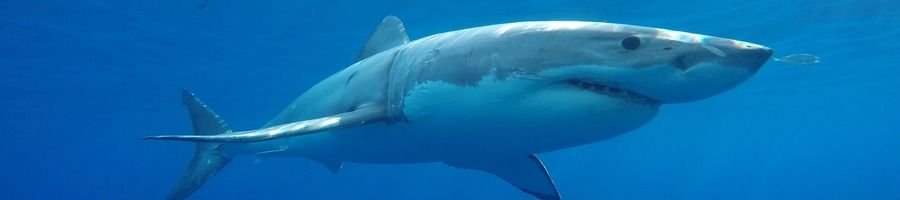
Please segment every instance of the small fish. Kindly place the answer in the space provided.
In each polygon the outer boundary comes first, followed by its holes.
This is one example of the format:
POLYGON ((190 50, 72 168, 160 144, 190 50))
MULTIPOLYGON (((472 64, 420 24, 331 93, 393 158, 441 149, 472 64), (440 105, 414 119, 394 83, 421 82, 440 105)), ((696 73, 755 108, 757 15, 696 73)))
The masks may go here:
POLYGON ((785 56, 778 58, 779 57, 773 58, 776 61, 790 64, 801 65, 807 65, 816 64, 820 62, 820 58, 818 56, 811 54, 805 53, 802 53, 798 54, 793 54, 785 56))

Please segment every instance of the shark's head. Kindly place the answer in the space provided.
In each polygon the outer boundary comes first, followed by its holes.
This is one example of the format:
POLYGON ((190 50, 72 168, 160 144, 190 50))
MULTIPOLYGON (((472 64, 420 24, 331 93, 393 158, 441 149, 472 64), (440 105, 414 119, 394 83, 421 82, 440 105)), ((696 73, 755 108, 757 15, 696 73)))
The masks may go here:
POLYGON ((401 93, 405 95, 402 105, 403 115, 413 122, 436 121, 442 123, 454 123, 446 127, 473 127, 471 132, 481 138, 499 133, 553 133, 528 135, 550 149, 591 142, 621 134, 641 126, 654 117, 662 104, 689 102, 707 98, 731 89, 754 75, 773 53, 770 49, 759 45, 735 40, 676 31, 637 26, 591 22, 523 22, 476 28, 432 36, 409 44, 393 63, 392 73, 397 72, 397 82, 413 85, 401 93), (487 127, 496 127, 492 134, 477 132, 487 127))
POLYGON ((531 32, 520 32, 522 39, 535 38, 534 42, 524 48, 543 52, 536 55, 535 60, 538 78, 567 83, 588 90, 594 90, 624 98, 661 103, 680 103, 698 100, 710 97, 732 88, 754 75, 772 54, 772 50, 764 46, 736 40, 663 29, 617 24, 573 22, 557 22, 544 25, 531 32))

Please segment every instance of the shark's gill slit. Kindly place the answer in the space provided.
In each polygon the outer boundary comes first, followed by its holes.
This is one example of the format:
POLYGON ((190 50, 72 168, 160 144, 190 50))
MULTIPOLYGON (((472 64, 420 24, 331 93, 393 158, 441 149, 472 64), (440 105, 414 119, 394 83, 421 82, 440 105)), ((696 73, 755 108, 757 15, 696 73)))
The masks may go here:
POLYGON ((351 80, 355 77, 358 72, 359 71, 355 71, 346 79, 345 84, 349 84, 351 80))

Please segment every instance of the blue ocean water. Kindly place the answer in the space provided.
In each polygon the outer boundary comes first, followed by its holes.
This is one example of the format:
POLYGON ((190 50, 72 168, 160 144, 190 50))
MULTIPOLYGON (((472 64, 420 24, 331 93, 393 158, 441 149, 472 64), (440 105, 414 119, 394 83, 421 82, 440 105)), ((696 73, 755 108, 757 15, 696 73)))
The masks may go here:
MULTIPOLYGON (((192 155, 193 144, 146 141, 137 138, 163 133, 189 133, 191 127, 178 97, 182 87, 193 90, 238 130, 254 129, 265 123, 312 84, 354 62, 359 49, 382 17, 393 14, 403 19, 412 39, 462 28, 526 20, 574 20, 601 21, 659 27, 751 41, 774 48, 777 55, 808 52, 822 56, 822 64, 805 66, 769 62, 753 79, 730 91, 704 101, 664 106, 658 117, 644 127, 611 140, 542 155, 564 199, 900 199, 900 64, 897 49, 900 45, 900 1, 888 0, 761 0, 675 1, 661 2, 568 0, 514 1, 259 1, 211 0, 110 1, 106 0, 56 1, 0 0, 0 128, 0 199, 162 199, 173 186, 192 155)), ((343 171, 335 175, 314 162, 300 158, 269 159, 259 162, 243 157, 234 160, 191 198, 196 199, 527 199, 532 198, 489 174, 445 167, 438 164, 400 165, 345 164, 343 171)))

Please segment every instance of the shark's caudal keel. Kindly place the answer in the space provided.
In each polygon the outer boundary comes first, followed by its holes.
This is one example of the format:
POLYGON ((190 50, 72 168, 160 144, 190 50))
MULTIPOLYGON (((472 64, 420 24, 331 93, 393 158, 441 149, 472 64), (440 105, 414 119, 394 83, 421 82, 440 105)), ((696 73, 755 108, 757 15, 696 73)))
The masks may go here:
POLYGON ((560 21, 510 23, 448 32, 409 42, 400 19, 388 16, 370 38, 356 63, 318 83, 299 97, 265 127, 254 130, 232 132, 223 121, 189 92, 185 92, 185 102, 194 123, 195 135, 170 135, 146 137, 150 139, 189 141, 197 142, 197 150, 188 170, 170 194, 168 199, 184 199, 235 156, 302 156, 319 162, 335 173, 346 162, 398 164, 405 163, 442 162, 457 168, 480 170, 499 177, 522 191, 541 199, 561 199, 551 177, 536 154, 592 143, 626 133, 650 121, 663 104, 688 102, 710 97, 734 87, 752 76, 771 57, 772 51, 760 45, 727 39, 662 29, 609 23, 560 21))

